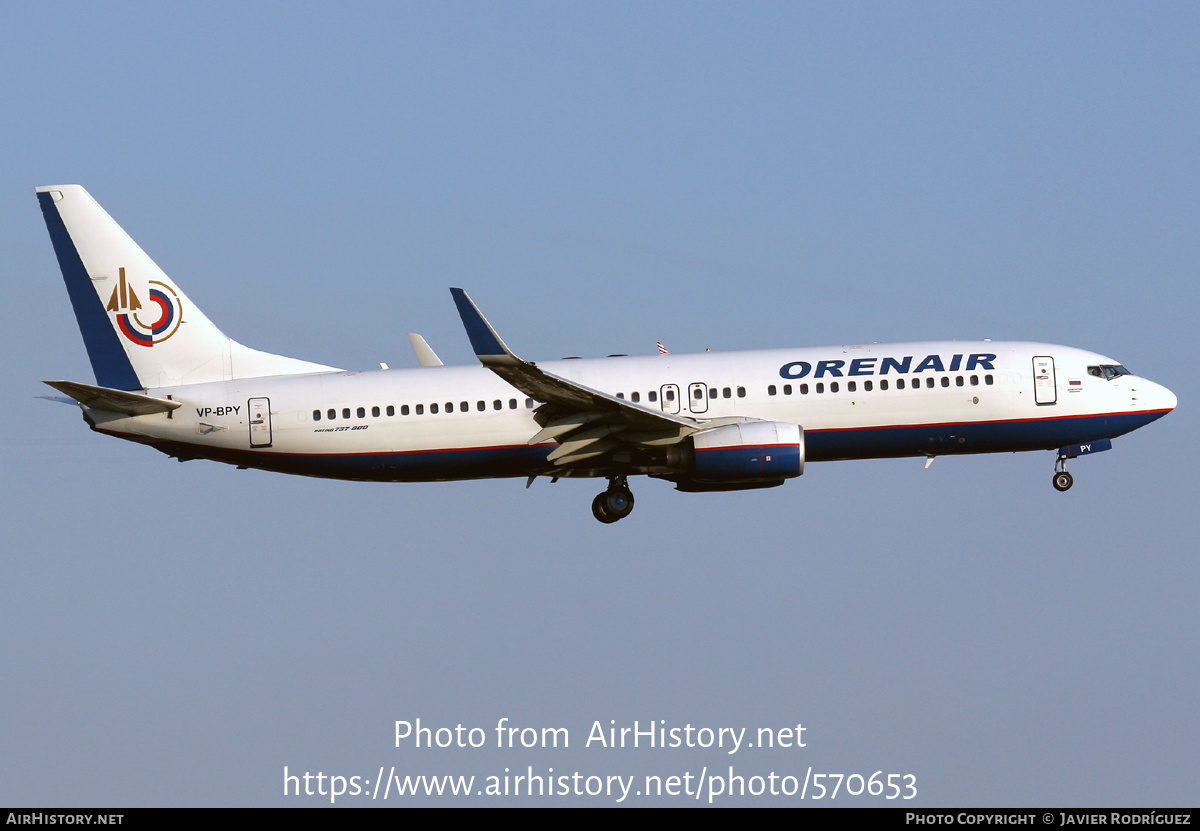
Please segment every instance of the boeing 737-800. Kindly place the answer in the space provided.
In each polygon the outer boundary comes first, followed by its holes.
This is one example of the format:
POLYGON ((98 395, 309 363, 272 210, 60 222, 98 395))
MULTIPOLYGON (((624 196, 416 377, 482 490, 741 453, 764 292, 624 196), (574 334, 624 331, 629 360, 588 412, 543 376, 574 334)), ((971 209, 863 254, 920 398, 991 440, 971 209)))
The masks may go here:
POLYGON ((420 368, 348 371, 251 349, 225 336, 80 186, 37 187, 39 201, 95 375, 95 384, 46 381, 79 405, 92 430, 150 446, 178 459, 209 459, 247 468, 338 479, 411 482, 507 477, 598 477, 610 483, 591 506, 597 519, 608 524, 629 515, 634 503, 627 477, 644 475, 672 481, 681 492, 722 491, 776 486, 802 474, 808 461, 1057 450, 1053 486, 1062 492, 1072 485, 1067 459, 1110 448, 1112 439, 1157 420, 1176 406, 1176 395, 1105 356, 1070 347, 1025 342, 932 342, 529 362, 516 357, 462 289, 450 290, 481 366, 444 367, 420 336, 413 336, 420 368))

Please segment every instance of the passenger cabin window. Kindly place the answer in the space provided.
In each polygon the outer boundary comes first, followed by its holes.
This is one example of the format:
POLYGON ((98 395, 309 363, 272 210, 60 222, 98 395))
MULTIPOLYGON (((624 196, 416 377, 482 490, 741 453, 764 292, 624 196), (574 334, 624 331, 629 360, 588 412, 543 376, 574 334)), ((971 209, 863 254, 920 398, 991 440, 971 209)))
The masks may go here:
POLYGON ((783 390, 785 395, 792 395, 793 390, 792 385, 784 385, 783 390))
POLYGON ((649 402, 657 402, 658 397, 656 391, 649 391, 647 396, 649 402))
POLYGON ((379 406, 372 406, 372 417, 379 417, 381 412, 379 406))
POLYGON ((640 403, 640 393, 635 391, 631 393, 631 401, 635 403, 640 403))
POLYGON ((737 398, 744 398, 746 395, 746 391, 744 387, 737 387, 737 398))
POLYGON ((847 390, 850 392, 856 392, 856 381, 850 381, 847 385, 847 390))
POLYGON ((358 407, 356 413, 358 418, 365 418, 366 414, 365 408, 361 407, 358 407))
POLYGON ((321 421, 321 414, 320 410, 313 410, 313 421, 321 421))
POLYGON ((774 397, 777 393, 777 389, 775 385, 769 385, 767 390, 769 395, 774 397))

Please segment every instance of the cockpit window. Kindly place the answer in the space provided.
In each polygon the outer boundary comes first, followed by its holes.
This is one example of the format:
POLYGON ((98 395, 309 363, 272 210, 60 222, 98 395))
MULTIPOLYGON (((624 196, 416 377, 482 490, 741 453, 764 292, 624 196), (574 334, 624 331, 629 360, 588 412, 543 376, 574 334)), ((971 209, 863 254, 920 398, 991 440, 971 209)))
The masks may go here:
POLYGON ((1107 380, 1111 380, 1124 375, 1128 375, 1133 374, 1122 365, 1096 365, 1088 367, 1088 374, 1107 380))

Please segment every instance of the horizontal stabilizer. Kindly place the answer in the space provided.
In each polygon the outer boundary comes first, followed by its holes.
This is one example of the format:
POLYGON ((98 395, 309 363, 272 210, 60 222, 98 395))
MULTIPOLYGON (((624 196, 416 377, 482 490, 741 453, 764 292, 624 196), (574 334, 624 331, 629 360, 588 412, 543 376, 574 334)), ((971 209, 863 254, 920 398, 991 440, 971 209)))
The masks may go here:
POLYGON ((408 333, 408 337, 412 345, 421 366, 442 366, 443 363, 434 351, 420 334, 414 333, 408 333))
POLYGON ((162 399, 135 393, 67 381, 44 381, 44 383, 66 394, 87 408, 133 416, 168 412, 181 406, 180 402, 162 399))

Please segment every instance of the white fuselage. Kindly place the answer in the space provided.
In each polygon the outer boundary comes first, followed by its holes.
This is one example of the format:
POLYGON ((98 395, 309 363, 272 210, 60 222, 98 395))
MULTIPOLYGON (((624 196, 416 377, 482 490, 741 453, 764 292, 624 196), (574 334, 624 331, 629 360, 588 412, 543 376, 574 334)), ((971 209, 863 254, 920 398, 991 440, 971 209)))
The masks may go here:
MULTIPOLYGON (((1117 364, 1112 359, 1079 349, 1045 344, 982 341, 860 345, 739 352, 563 360, 538 363, 541 370, 648 408, 699 420, 735 417, 800 424, 810 461, 1046 449, 1121 435, 1164 415, 1176 405, 1173 393, 1131 373, 1108 379, 1089 373, 1089 367, 1117 364)), ((345 371, 234 380, 147 390, 150 395, 182 403, 174 412, 131 417, 92 410, 87 413, 97 430, 152 445, 181 458, 208 458, 249 467, 335 478, 399 481, 423 481, 533 475, 588 476, 657 472, 653 466, 556 467, 545 459, 556 443, 527 444, 538 431, 534 402, 481 365, 358 372, 345 371)))

